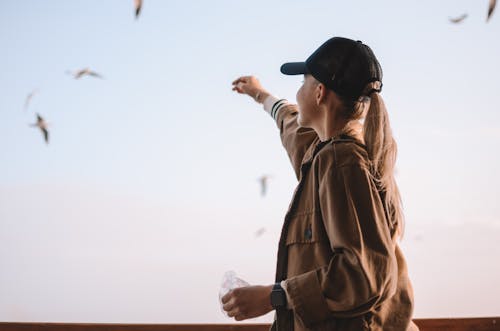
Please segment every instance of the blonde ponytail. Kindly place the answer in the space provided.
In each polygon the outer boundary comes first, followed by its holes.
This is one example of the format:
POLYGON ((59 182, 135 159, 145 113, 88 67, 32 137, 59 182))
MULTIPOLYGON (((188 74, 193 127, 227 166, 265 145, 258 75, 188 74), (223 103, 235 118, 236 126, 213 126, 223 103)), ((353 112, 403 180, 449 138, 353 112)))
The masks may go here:
POLYGON ((369 84, 365 90, 369 96, 369 107, 366 112, 363 127, 363 136, 372 168, 372 174, 378 184, 382 200, 385 206, 389 224, 391 228, 391 234, 402 237, 404 230, 404 216, 402 210, 402 203, 398 187, 395 180, 394 173, 397 151, 397 145, 393 137, 388 114, 383 100, 378 92, 380 89, 379 82, 374 82, 369 84))

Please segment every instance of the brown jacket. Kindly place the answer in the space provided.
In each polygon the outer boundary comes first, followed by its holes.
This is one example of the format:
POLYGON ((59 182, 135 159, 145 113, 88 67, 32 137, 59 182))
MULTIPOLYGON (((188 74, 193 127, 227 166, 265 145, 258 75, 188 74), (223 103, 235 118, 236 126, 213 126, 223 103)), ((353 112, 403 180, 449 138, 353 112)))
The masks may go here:
POLYGON ((405 260, 396 242, 394 233, 389 226, 379 192, 370 175, 366 150, 359 141, 348 137, 337 137, 324 142, 320 141, 314 130, 299 127, 297 123, 297 109, 295 105, 287 105, 280 110, 277 120, 282 142, 288 154, 299 182, 286 215, 279 244, 276 277, 276 283, 286 279, 291 309, 278 309, 272 330, 282 331, 323 330, 368 330, 401 331, 417 329, 411 321, 413 302, 412 288, 408 278, 405 260))

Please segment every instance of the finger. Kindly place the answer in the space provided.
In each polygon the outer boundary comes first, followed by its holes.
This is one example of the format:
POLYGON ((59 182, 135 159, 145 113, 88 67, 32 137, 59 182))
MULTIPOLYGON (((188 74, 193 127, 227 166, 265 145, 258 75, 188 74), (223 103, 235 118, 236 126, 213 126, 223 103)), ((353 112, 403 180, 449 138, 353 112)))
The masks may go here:
POLYGON ((221 302, 224 304, 228 303, 232 296, 232 291, 229 291, 228 293, 224 295, 221 299, 221 302))
POLYGON ((248 95, 247 89, 247 85, 243 83, 238 83, 238 84, 234 86, 240 91, 242 92, 240 93, 247 93, 248 95))
POLYGON ((231 317, 235 317, 241 315, 241 314, 238 308, 235 308, 227 312, 228 316, 231 317))
POLYGON ((233 83, 233 84, 241 81, 243 82, 247 82, 248 81, 250 77, 248 76, 241 76, 237 78, 233 83))
POLYGON ((234 81, 233 82, 232 84, 235 85, 239 83, 246 83, 248 82, 248 78, 250 77, 247 76, 244 76, 240 77, 234 81))
POLYGON ((235 306, 233 302, 231 301, 225 304, 223 304, 223 310, 227 311, 228 312, 234 309, 234 305, 235 306))
POLYGON ((245 92, 245 87, 247 86, 246 83, 243 83, 241 82, 236 85, 234 86, 237 87, 241 92, 245 92))
POLYGON ((243 93, 242 89, 238 87, 233 87, 232 90, 237 91, 239 93, 243 93))

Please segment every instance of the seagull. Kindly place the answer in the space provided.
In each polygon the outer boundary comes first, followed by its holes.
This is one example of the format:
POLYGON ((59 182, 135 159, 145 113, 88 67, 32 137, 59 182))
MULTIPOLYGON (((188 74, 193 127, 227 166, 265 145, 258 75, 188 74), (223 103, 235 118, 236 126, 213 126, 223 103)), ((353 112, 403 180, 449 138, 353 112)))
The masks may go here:
POLYGON ((496 0, 490 0, 489 3, 488 13, 487 20, 488 21, 493 13, 494 10, 496 5, 496 0))
POLYGON ((259 237, 261 236, 265 233, 266 229, 263 227, 261 228, 259 228, 255 233, 255 237, 259 237))
POLYGON ((28 107, 31 100, 36 93, 38 93, 38 89, 36 89, 34 90, 27 95, 25 102, 24 108, 26 111, 28 107))
POLYGON ((135 18, 137 19, 140 13, 142 5, 142 0, 134 0, 135 10, 135 18))
POLYGON ((268 180, 272 177, 269 175, 263 175, 257 179, 260 182, 261 186, 261 196, 265 196, 265 195, 267 191, 267 184, 268 180))
POLYGON ((76 80, 86 75, 102 79, 103 77, 99 74, 93 71, 88 68, 84 68, 74 72, 67 71, 68 74, 72 74, 76 80))
POLYGON ((468 14, 464 14, 459 17, 455 18, 449 18, 450 22, 456 24, 461 23, 466 17, 467 19, 468 14))
POLYGON ((37 113, 37 123, 33 124, 31 124, 32 127, 36 127, 40 128, 44 136, 45 141, 48 145, 49 135, 47 128, 48 125, 46 121, 37 113))

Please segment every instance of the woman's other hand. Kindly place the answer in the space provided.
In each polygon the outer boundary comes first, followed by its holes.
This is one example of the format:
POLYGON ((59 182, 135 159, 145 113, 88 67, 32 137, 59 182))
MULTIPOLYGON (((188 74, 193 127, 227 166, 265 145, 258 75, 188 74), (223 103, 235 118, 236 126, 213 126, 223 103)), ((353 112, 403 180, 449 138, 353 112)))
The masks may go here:
POLYGON ((265 314, 273 310, 270 300, 270 296, 273 286, 274 285, 268 286, 251 286, 236 288, 232 290, 222 297, 223 309, 227 312, 229 317, 234 317, 236 321, 239 321, 264 315, 265 314))
POLYGON ((232 82, 233 88, 231 89, 239 93, 248 95, 254 99, 257 103, 263 103, 266 98, 269 94, 262 86, 259 81, 255 76, 243 76, 238 78, 232 82))

